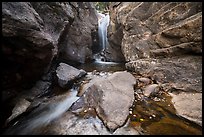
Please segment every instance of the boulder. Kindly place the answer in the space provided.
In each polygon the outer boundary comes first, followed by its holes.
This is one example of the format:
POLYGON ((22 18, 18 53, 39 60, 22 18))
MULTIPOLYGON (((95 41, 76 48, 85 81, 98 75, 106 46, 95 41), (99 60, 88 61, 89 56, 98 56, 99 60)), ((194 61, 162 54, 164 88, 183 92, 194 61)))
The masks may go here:
POLYGON ((194 122, 202 126, 202 93, 188 93, 182 92, 178 94, 172 93, 169 94, 172 96, 172 101, 175 108, 177 112, 177 114, 194 122))
POLYGON ((71 109, 73 112, 79 109, 90 107, 95 109, 98 116, 103 122, 109 130, 113 131, 124 124, 129 114, 129 109, 132 104, 134 100, 134 91, 133 87, 135 83, 136 85, 136 80, 133 76, 133 75, 128 72, 116 72, 106 78, 99 78, 94 80, 96 81, 91 83, 93 84, 91 85, 87 88, 85 88, 86 90, 83 95, 78 101, 74 103, 71 109))
POLYGON ((74 82, 72 81, 76 80, 81 77, 85 75, 86 73, 85 71, 81 69, 82 70, 78 70, 78 69, 73 67, 69 65, 64 63, 60 63, 56 70, 56 74, 58 81, 59 86, 63 88, 65 88, 69 83, 70 82, 74 82))

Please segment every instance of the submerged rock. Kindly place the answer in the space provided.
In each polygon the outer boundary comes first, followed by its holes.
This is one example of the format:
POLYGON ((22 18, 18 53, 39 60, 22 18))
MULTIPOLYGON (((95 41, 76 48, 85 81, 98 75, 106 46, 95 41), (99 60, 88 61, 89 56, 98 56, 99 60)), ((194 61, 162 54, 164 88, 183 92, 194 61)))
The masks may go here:
POLYGON ((64 63, 60 63, 58 67, 57 66, 56 74, 58 79, 58 83, 60 87, 64 88, 70 83, 68 82, 73 82, 73 80, 75 80, 85 75, 87 73, 83 70, 78 70, 78 69, 73 67, 69 65, 64 63))
POLYGON ((133 76, 133 75, 128 72, 116 72, 106 78, 101 78, 95 79, 95 81, 88 87, 83 95, 78 101, 74 103, 71 109, 72 111, 76 111, 78 109, 90 107, 95 109, 99 117, 107 127, 110 130, 114 130, 123 125, 129 114, 129 109, 132 104, 134 100, 134 91, 133 87, 135 83, 136 85, 136 80, 133 76))

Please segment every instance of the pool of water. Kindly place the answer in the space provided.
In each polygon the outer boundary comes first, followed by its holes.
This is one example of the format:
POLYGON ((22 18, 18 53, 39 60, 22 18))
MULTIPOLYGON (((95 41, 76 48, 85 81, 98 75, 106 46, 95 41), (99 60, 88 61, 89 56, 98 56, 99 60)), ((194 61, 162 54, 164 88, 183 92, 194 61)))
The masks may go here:
MULTIPOLYGON (((131 114, 128 116, 130 120, 129 126, 138 129, 142 129, 145 134, 154 135, 202 135, 202 127, 199 125, 189 120, 178 115, 177 114, 175 109, 171 101, 172 97, 166 92, 162 91, 156 97, 152 98, 143 97, 142 99, 138 98, 139 94, 135 91, 135 100, 131 108, 130 107, 131 114)), ((89 64, 84 64, 77 68, 83 69, 87 71, 93 71, 95 70, 100 72, 101 71, 115 72, 116 71, 124 71, 125 69, 125 65, 123 64, 111 62, 106 62, 96 61, 98 62, 93 62, 89 64)))
POLYGON ((95 62, 91 62, 86 64, 77 65, 76 67, 79 69, 83 69, 88 72, 91 72, 95 70, 98 71, 114 72, 117 71, 124 71, 125 69, 125 63, 121 63, 109 62, 97 61, 93 61, 95 62))
POLYGON ((136 128, 141 127, 143 130, 145 134, 154 135, 202 135, 202 127, 199 125, 195 123, 176 114, 176 111, 174 107, 171 102, 171 98, 173 98, 167 93, 163 92, 159 97, 153 98, 143 98, 142 100, 138 99, 137 94, 135 98, 136 99, 131 109, 132 113, 129 115, 130 121, 129 126, 136 128))

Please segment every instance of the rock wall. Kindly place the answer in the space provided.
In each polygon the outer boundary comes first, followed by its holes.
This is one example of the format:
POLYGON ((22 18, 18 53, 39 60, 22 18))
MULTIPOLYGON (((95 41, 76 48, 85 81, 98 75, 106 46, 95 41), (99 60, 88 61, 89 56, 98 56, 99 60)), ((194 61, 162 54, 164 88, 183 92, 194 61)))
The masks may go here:
POLYGON ((157 82, 163 83, 170 82, 177 83, 178 87, 183 89, 187 86, 196 91, 202 91, 202 76, 201 68, 202 64, 201 60, 202 48, 202 4, 199 2, 118 2, 116 3, 111 3, 110 6, 111 11, 110 12, 111 19, 109 29, 109 39, 111 47, 120 48, 125 58, 127 69, 133 70, 143 75, 147 75, 159 81, 157 82), (184 78, 189 80, 184 82, 184 78), (158 64, 163 64, 162 66, 158 64))
POLYGON ((3 89, 13 88, 19 86, 26 86, 27 83, 32 84, 42 76, 49 68, 53 58, 62 59, 67 61, 71 60, 72 61, 83 63, 92 57, 92 49, 93 41, 92 43, 93 34, 97 34, 97 18, 95 14, 95 10, 92 3, 86 2, 2 2, 2 33, 3 37, 2 48, 2 57, 3 61, 2 74, 2 81, 3 89))
POLYGON ((136 60, 141 58, 145 58, 163 56, 172 56, 184 54, 191 52, 196 53, 202 53, 202 48, 201 44, 202 38, 202 4, 198 2, 133 2, 124 2, 120 3, 112 3, 110 6, 111 11, 110 13, 111 19, 109 29, 109 40, 112 47, 117 47, 121 45, 122 52, 124 56, 126 61, 131 61, 136 60))
POLYGON ((85 63, 87 61, 92 60, 92 51, 93 47, 92 46, 96 43, 98 24, 96 12, 93 4, 89 2, 71 2, 70 4, 74 10, 75 14, 73 22, 69 29, 69 31, 66 35, 65 33, 64 36, 59 44, 60 49, 59 54, 59 58, 67 60, 67 59, 73 61, 81 63, 85 63))

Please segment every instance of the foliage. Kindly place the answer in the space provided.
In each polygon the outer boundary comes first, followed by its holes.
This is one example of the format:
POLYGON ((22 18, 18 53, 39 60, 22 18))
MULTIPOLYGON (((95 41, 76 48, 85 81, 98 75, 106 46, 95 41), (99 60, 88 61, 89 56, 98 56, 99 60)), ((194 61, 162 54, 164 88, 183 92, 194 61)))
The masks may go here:
POLYGON ((109 2, 94 2, 95 7, 98 12, 104 13, 108 12, 109 6, 109 2))

